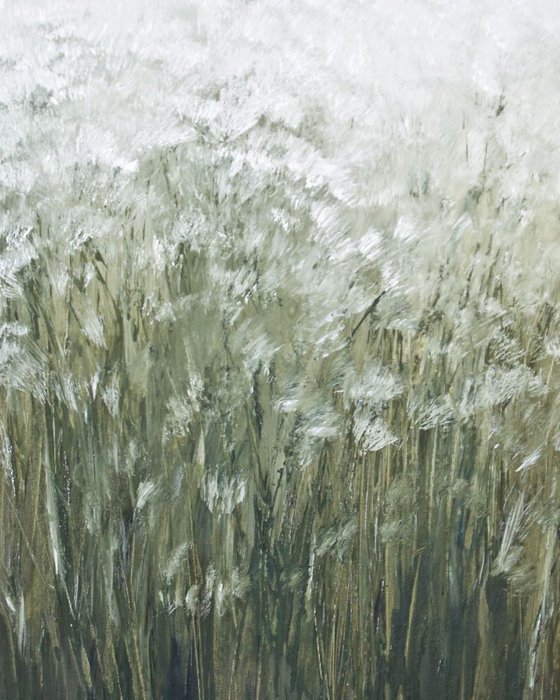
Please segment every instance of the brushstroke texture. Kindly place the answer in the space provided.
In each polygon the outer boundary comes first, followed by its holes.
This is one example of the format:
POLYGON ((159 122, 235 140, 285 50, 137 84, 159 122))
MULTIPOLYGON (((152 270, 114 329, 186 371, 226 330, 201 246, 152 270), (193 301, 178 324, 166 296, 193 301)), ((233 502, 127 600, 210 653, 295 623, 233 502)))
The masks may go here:
POLYGON ((359 698, 548 699, 560 696, 559 460, 560 432, 558 94, 560 12, 553 3, 414 2, 217 2, 2 3, 0 69, 0 696, 8 698, 359 698))

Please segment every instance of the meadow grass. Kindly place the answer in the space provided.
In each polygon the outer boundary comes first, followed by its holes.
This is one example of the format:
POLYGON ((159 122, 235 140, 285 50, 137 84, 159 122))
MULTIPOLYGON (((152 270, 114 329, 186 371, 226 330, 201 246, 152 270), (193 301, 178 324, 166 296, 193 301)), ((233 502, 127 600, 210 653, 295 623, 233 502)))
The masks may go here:
MULTIPOLYGON (((304 30, 292 25, 290 52, 276 26, 289 9, 237 4, 232 32, 232 15, 198 12, 197 30, 190 36, 194 4, 139 33, 144 17, 132 24, 126 48, 80 15, 13 13, 1 65, 5 85, 16 87, 0 116, 5 148, 1 182, 0 479, 0 696, 8 698, 244 698, 499 699, 560 697, 558 506, 558 207, 547 138, 527 125, 511 67, 511 90, 481 91, 447 77, 446 91, 413 92, 401 101, 386 85, 389 114, 366 111, 375 91, 366 71, 341 77, 306 48, 304 30), (254 62, 263 41, 287 58, 254 62), (236 49, 234 68, 218 53, 236 49), (304 72, 291 74, 302 55, 309 63, 304 72)), ((297 12, 320 18, 339 53, 350 46, 364 18, 355 10, 355 24, 336 45, 344 3, 327 12, 308 2, 297 12)), ((537 79, 539 64, 525 78, 542 110, 553 104, 537 79)))

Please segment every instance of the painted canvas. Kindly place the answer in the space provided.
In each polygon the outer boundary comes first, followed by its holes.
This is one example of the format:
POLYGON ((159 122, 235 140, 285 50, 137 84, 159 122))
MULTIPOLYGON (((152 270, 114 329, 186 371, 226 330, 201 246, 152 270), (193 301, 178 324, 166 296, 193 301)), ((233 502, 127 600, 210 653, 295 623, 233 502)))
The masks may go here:
POLYGON ((0 7, 0 695, 1 699, 278 700, 554 700, 560 697, 560 204, 560 6, 549 0, 93 0, 1 0, 0 7))

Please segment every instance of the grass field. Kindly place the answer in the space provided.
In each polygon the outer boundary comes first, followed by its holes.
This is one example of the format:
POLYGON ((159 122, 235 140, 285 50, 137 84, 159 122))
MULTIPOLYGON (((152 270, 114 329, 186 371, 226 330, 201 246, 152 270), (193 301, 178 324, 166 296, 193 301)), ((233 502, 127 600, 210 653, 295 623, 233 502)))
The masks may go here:
POLYGON ((250 698, 550 700, 560 696, 559 450, 560 416, 558 100, 555 88, 560 52, 555 37, 560 13, 547 3, 486 6, 473 0, 452 9, 442 2, 236 2, 95 5, 4 3, 0 63, 0 698, 250 698))

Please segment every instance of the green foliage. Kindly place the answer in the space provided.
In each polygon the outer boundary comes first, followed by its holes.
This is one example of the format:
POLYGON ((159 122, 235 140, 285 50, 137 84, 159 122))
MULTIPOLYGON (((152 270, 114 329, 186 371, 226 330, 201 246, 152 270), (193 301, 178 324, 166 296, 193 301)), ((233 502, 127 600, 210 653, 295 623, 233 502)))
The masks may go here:
POLYGON ((550 698, 560 696, 558 532, 559 368, 557 189, 552 151, 559 137, 531 122, 532 108, 544 124, 557 107, 540 80, 552 81, 560 55, 551 38, 539 34, 543 19, 516 16, 508 30, 487 13, 487 45, 475 46, 478 2, 441 19, 448 31, 424 58, 421 46, 394 49, 382 29, 402 42, 431 36, 438 3, 397 5, 391 11, 340 2, 329 4, 247 3, 163 4, 160 12, 129 2, 107 23, 104 3, 86 13, 54 4, 37 16, 32 3, 2 10, 8 30, 0 55, 0 519, 0 693, 1 697, 190 698, 550 698), (488 75, 468 69, 485 51, 499 54, 488 75), (435 60, 455 68, 434 88, 435 60), (534 108, 519 97, 520 64, 534 108))

